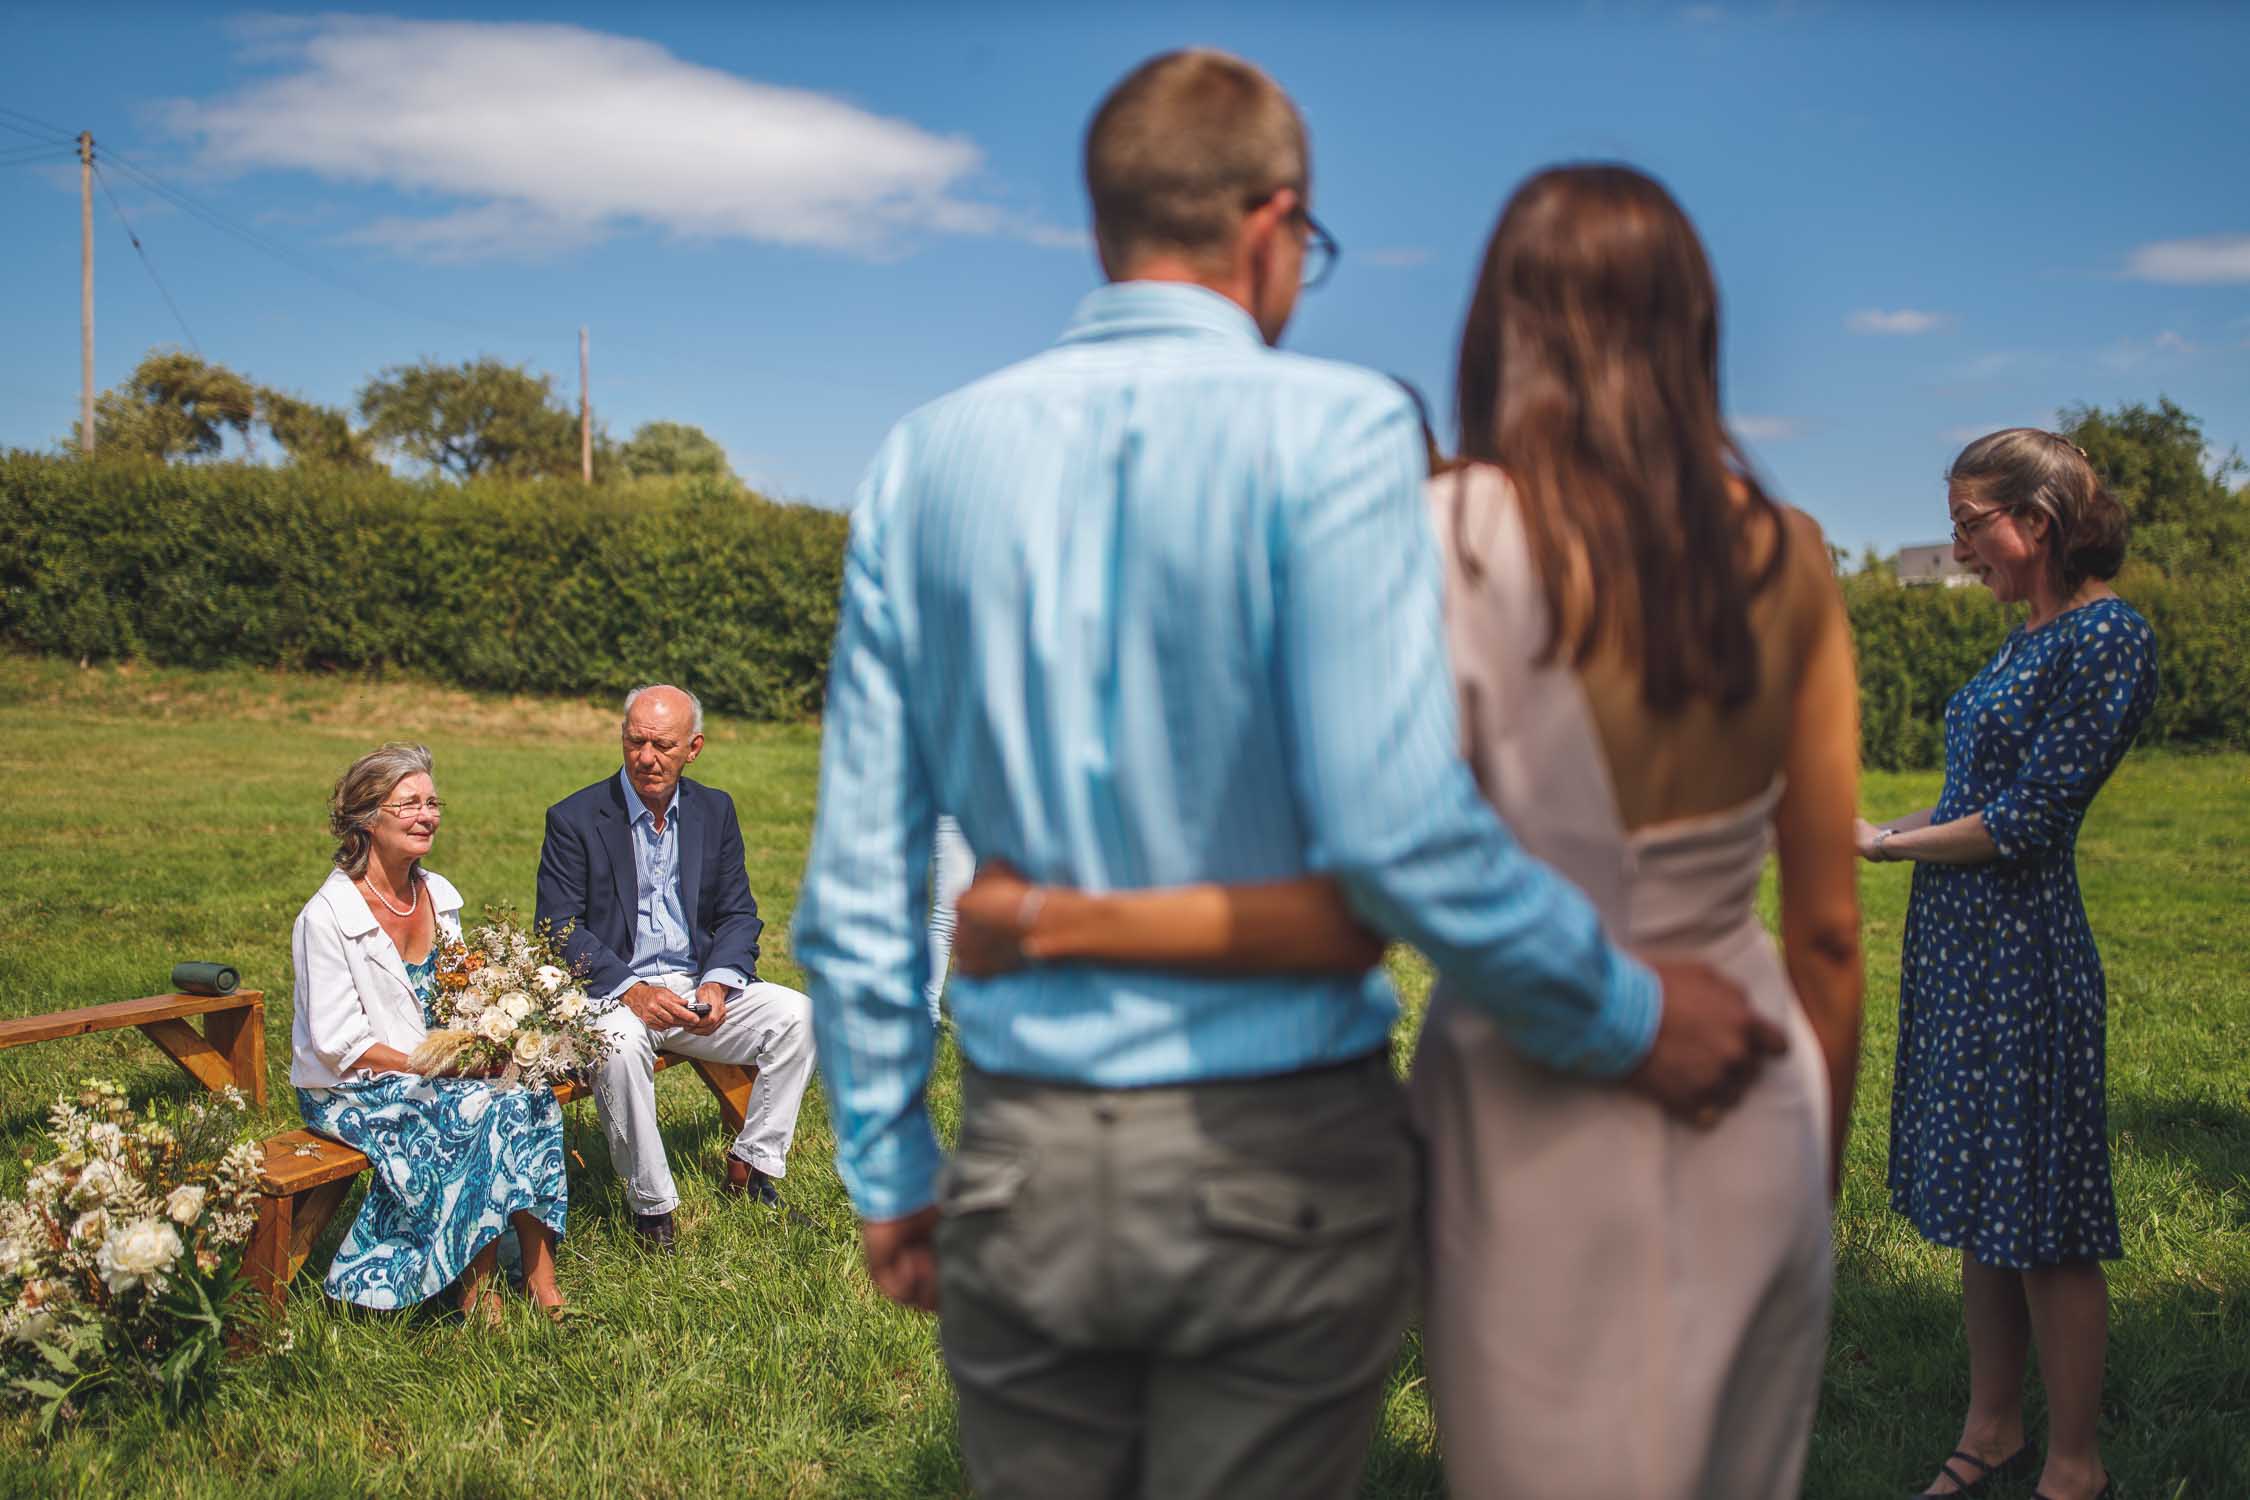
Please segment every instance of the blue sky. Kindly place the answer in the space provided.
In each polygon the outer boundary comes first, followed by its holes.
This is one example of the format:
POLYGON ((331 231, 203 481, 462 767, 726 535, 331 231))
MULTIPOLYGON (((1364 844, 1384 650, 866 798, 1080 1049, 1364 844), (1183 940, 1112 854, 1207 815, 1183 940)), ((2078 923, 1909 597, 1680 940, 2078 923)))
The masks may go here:
MULTIPOLYGON (((0 4, 0 107, 95 140, 282 254, 251 247, 111 167, 108 178, 201 352, 266 383, 341 406, 383 365, 494 354, 551 374, 575 398, 577 326, 592 327, 595 409, 615 436, 657 417, 705 427, 752 482, 783 496, 843 506, 883 430, 912 406, 1045 344, 1095 278, 1077 175, 1080 132, 1099 95, 1140 58, 1180 44, 1224 45, 1264 64, 1298 99, 1314 132, 1316 209, 1346 248, 1336 277, 1304 302, 1290 346, 1409 375, 1445 410, 1452 353, 1478 252, 1505 195, 1532 169, 1561 159, 1624 158, 1664 177, 1701 226, 1723 282, 1728 409, 1768 477, 1847 545, 1893 545, 1942 533, 1944 463, 1967 437, 2000 425, 2050 422, 2059 405, 2172 398, 2202 417, 2216 449, 2250 448, 2249 6, 1733 5, 670 6, 283 13, 118 5, 91 12, 0 4)), ((13 160, 41 137, 0 129, 0 312, 0 445, 44 446, 74 425, 78 379, 76 167, 13 160)), ((113 384, 153 345, 187 342, 105 200, 97 196, 97 384, 113 384)))

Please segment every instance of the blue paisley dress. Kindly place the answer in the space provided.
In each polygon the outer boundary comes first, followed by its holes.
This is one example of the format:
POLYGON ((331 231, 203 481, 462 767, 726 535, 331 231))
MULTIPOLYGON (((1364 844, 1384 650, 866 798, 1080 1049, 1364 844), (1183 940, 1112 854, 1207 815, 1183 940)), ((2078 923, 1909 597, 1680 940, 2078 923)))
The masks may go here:
POLYGON ((1988 1266, 2023 1269, 2122 1255, 2105 1126, 2105 981, 2076 877, 2075 841, 2086 810, 2133 740, 2153 705, 2157 687, 2155 641, 2145 619, 2112 597, 2070 610, 2035 632, 2019 626, 1946 709, 1946 776, 1934 823, 1981 813, 2001 857, 1976 866, 1916 865, 1906 921, 1889 1163, 1891 1202, 1933 1244, 1965 1250, 1988 1266))
MULTIPOLYGON (((550 1089, 504 1087, 488 1081, 388 1073, 333 1088, 296 1090, 306 1125, 361 1150, 373 1163, 373 1182, 325 1280, 325 1290, 333 1297, 368 1308, 397 1309, 417 1304, 447 1288, 520 1210, 534 1213, 560 1239, 565 1229, 567 1189, 560 1107, 550 1089)), ((427 1015, 437 956, 434 950, 423 962, 406 968, 427 1015)))

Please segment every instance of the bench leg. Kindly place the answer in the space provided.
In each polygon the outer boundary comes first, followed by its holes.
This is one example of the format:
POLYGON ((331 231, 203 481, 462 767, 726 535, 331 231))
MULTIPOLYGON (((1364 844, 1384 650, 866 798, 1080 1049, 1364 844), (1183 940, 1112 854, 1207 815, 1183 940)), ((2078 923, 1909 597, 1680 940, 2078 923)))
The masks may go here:
POLYGON ((258 1217, 253 1228, 246 1263, 250 1279, 269 1307, 278 1310, 285 1302, 287 1284, 290 1279, 289 1251, 293 1238, 296 1195, 267 1195, 260 1199, 258 1217))
POLYGON ((313 1246, 351 1188, 354 1178, 347 1177, 290 1195, 275 1194, 261 1198, 259 1216, 253 1230, 247 1263, 252 1281, 272 1308, 280 1308, 286 1300, 288 1285, 308 1259, 313 1246))
POLYGON ((725 1125, 730 1132, 739 1133, 745 1123, 753 1086, 757 1075, 756 1069, 691 1057, 693 1065, 718 1102, 725 1125))
POLYGON ((206 1018, 204 1036, 206 1041, 225 1058, 235 1084, 247 1094, 256 1106, 263 1107, 267 1101, 267 1065, 263 1008, 261 1004, 208 1013, 206 1018))
POLYGON ((187 1073, 212 1091, 219 1091, 237 1083, 237 1075, 231 1057, 182 1018, 170 1018, 140 1024, 139 1029, 187 1073))

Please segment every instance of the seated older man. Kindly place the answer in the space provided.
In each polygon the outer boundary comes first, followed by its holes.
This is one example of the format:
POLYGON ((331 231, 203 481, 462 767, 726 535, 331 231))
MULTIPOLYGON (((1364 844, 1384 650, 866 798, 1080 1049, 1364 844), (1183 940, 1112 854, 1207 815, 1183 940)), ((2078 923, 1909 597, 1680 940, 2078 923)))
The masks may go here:
POLYGON ((761 923, 746 874, 742 838, 734 806, 727 794, 682 777, 704 748, 702 707, 690 693, 669 685, 638 687, 624 699, 623 770, 568 797, 548 810, 538 877, 537 917, 567 932, 564 949, 595 995, 615 1002, 600 1020, 616 1044, 597 1074, 595 1093, 613 1161, 625 1180, 638 1231, 657 1248, 671 1248, 678 1195, 657 1125, 653 1073, 657 1050, 758 1069, 745 1123, 730 1149, 721 1190, 779 1208, 775 1180, 783 1177, 801 1099, 815 1061, 808 1002, 802 993, 754 977, 761 923))

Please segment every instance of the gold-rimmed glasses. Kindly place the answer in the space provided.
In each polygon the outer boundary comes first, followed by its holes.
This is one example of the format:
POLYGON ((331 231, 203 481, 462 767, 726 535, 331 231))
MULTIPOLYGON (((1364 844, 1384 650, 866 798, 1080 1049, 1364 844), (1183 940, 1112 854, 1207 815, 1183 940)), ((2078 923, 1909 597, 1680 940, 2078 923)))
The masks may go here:
POLYGON ((433 797, 425 800, 419 799, 380 804, 382 810, 403 821, 410 821, 425 814, 432 817, 442 817, 446 804, 440 799, 433 797))

